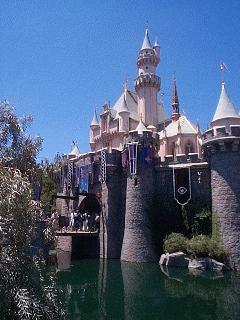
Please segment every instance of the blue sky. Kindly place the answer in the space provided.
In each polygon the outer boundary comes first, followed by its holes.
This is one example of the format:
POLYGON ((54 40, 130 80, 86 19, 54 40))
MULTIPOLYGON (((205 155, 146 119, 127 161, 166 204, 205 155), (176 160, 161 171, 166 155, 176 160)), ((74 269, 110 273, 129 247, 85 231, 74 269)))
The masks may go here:
POLYGON ((194 122, 199 121, 202 131, 211 122, 220 93, 220 82, 221 78, 219 64, 223 60, 231 71, 225 75, 228 92, 236 107, 240 109, 240 1, 188 0, 109 1, 53 0, 0 0, 0 99, 6 99, 15 106, 17 115, 30 114, 35 118, 31 130, 32 135, 41 135, 44 141, 40 159, 45 157, 52 159, 57 152, 69 153, 72 140, 78 140, 82 152, 89 151, 89 124, 92 118, 94 105, 100 113, 102 104, 109 100, 112 105, 121 93, 123 83, 127 74, 130 90, 137 74, 136 59, 143 40, 145 26, 148 21, 150 37, 153 43, 155 34, 157 34, 161 48, 161 62, 156 73, 161 77, 165 108, 169 115, 171 111, 170 103, 173 72, 176 74, 180 105, 184 109, 187 116, 194 122))

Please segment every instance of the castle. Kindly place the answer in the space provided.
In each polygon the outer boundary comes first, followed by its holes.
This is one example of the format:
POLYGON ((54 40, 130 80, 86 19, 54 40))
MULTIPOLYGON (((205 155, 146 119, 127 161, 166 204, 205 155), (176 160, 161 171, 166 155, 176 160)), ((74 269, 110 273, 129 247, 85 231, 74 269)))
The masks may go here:
POLYGON ((138 76, 135 81, 135 92, 130 91, 126 82, 122 93, 114 105, 105 104, 99 120, 95 110, 90 127, 90 140, 91 152, 81 155, 76 144, 63 164, 59 194, 64 198, 57 200, 58 210, 64 214, 71 207, 81 206, 80 208, 94 207, 94 195, 101 195, 101 216, 100 233, 96 245, 98 249, 96 254, 102 258, 113 258, 135 262, 158 261, 161 250, 161 244, 165 235, 171 232, 177 232, 181 229, 183 208, 188 206, 192 211, 202 208, 211 209, 216 216, 225 247, 229 257, 229 263, 233 269, 240 270, 240 145, 240 116, 228 96, 224 81, 222 85, 220 97, 210 128, 202 135, 199 126, 192 124, 186 116, 180 114, 176 80, 173 80, 172 103, 172 113, 169 118, 165 112, 163 103, 157 98, 161 83, 160 78, 155 72, 160 60, 160 47, 157 41, 151 46, 147 29, 137 59, 138 76), (63 197, 70 196, 69 200, 63 197), (79 194, 79 198, 73 198, 79 194))

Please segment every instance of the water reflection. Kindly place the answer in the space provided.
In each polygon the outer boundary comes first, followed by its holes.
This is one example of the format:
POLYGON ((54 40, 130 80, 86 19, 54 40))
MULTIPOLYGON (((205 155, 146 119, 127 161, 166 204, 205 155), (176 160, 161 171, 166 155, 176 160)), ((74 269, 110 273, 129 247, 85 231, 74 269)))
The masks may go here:
MULTIPOLYGON (((63 290, 65 304, 71 314, 70 319, 109 319, 113 320, 124 319, 130 320, 153 319, 176 320, 229 319, 234 320, 239 319, 240 311, 240 275, 232 272, 220 273, 200 272, 202 273, 190 272, 186 269, 169 269, 165 268, 161 270, 158 264, 138 264, 122 262, 115 260, 108 261, 100 260, 88 260, 72 261, 71 264, 63 262, 63 254, 60 260, 62 265, 58 267, 57 275, 59 287, 63 290)), ((70 261, 68 254, 65 261, 70 261)))

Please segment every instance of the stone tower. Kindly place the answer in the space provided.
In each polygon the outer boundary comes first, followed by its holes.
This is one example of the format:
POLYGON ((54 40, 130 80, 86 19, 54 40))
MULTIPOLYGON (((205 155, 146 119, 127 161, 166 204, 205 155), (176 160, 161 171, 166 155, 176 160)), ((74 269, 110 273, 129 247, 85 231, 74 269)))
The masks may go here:
POLYGON ((147 165, 143 163, 142 154, 144 146, 155 145, 155 139, 152 132, 146 128, 141 119, 138 127, 131 133, 132 141, 138 142, 138 152, 137 171, 135 176, 128 176, 127 180, 126 195, 126 203, 125 226, 124 233, 121 256, 121 260, 133 262, 142 262, 157 261, 158 258, 155 252, 153 234, 152 235, 153 212, 154 190, 154 171, 152 163, 147 165))
POLYGON ((94 146, 94 130, 98 128, 99 128, 100 131, 100 125, 97 117, 96 108, 95 108, 93 117, 92 121, 90 125, 90 146, 92 147, 93 144, 94 146))
POLYGON ((179 103, 177 91, 176 79, 174 76, 173 85, 172 102, 172 113, 171 118, 173 121, 177 121, 180 117, 179 108, 179 103))
POLYGON ((153 47, 151 46, 148 34, 148 29, 146 29, 145 36, 143 42, 137 61, 137 66, 139 71, 138 76, 135 81, 135 88, 138 98, 138 114, 142 116, 142 120, 146 126, 152 125, 156 127, 158 123, 157 108, 157 94, 160 89, 160 78, 156 74, 156 68, 160 61, 160 49, 159 45, 156 40, 153 47))
POLYGON ((211 171, 212 205, 212 210, 216 218, 223 241, 225 249, 229 257, 229 264, 233 269, 240 270, 240 169, 240 117, 234 106, 230 100, 227 94, 224 81, 223 83, 220 97, 215 114, 211 123, 211 128, 206 131, 204 135, 203 148, 208 157, 210 165, 211 171))

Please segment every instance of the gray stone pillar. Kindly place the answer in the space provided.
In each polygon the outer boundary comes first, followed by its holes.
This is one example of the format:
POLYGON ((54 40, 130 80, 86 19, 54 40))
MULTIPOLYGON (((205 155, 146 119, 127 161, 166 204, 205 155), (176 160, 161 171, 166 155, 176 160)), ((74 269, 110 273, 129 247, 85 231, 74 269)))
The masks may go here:
MULTIPOLYGON (((122 191, 122 184, 123 178, 121 167, 118 162, 112 159, 107 155, 107 163, 106 181, 102 185, 102 214, 100 220, 100 258, 120 259, 123 238, 124 224, 124 202, 123 204, 124 195, 122 191)), ((121 155, 119 153, 118 157, 121 155)), ((109 155, 112 157, 112 154, 109 155)))
POLYGON ((227 145, 224 151, 217 147, 213 149, 214 152, 211 156, 211 176, 212 198, 212 206, 213 214, 215 214, 223 240, 226 252, 229 257, 229 264, 233 269, 240 270, 240 150, 232 151, 232 145, 227 145))
POLYGON ((142 262, 157 261, 158 257, 156 253, 153 238, 152 226, 154 217, 153 210, 154 186, 154 175, 152 167, 141 168, 141 161, 138 161, 137 176, 134 178, 128 177, 127 181, 126 200, 126 204, 125 227, 123 243, 121 256, 121 260, 135 262, 142 262))

